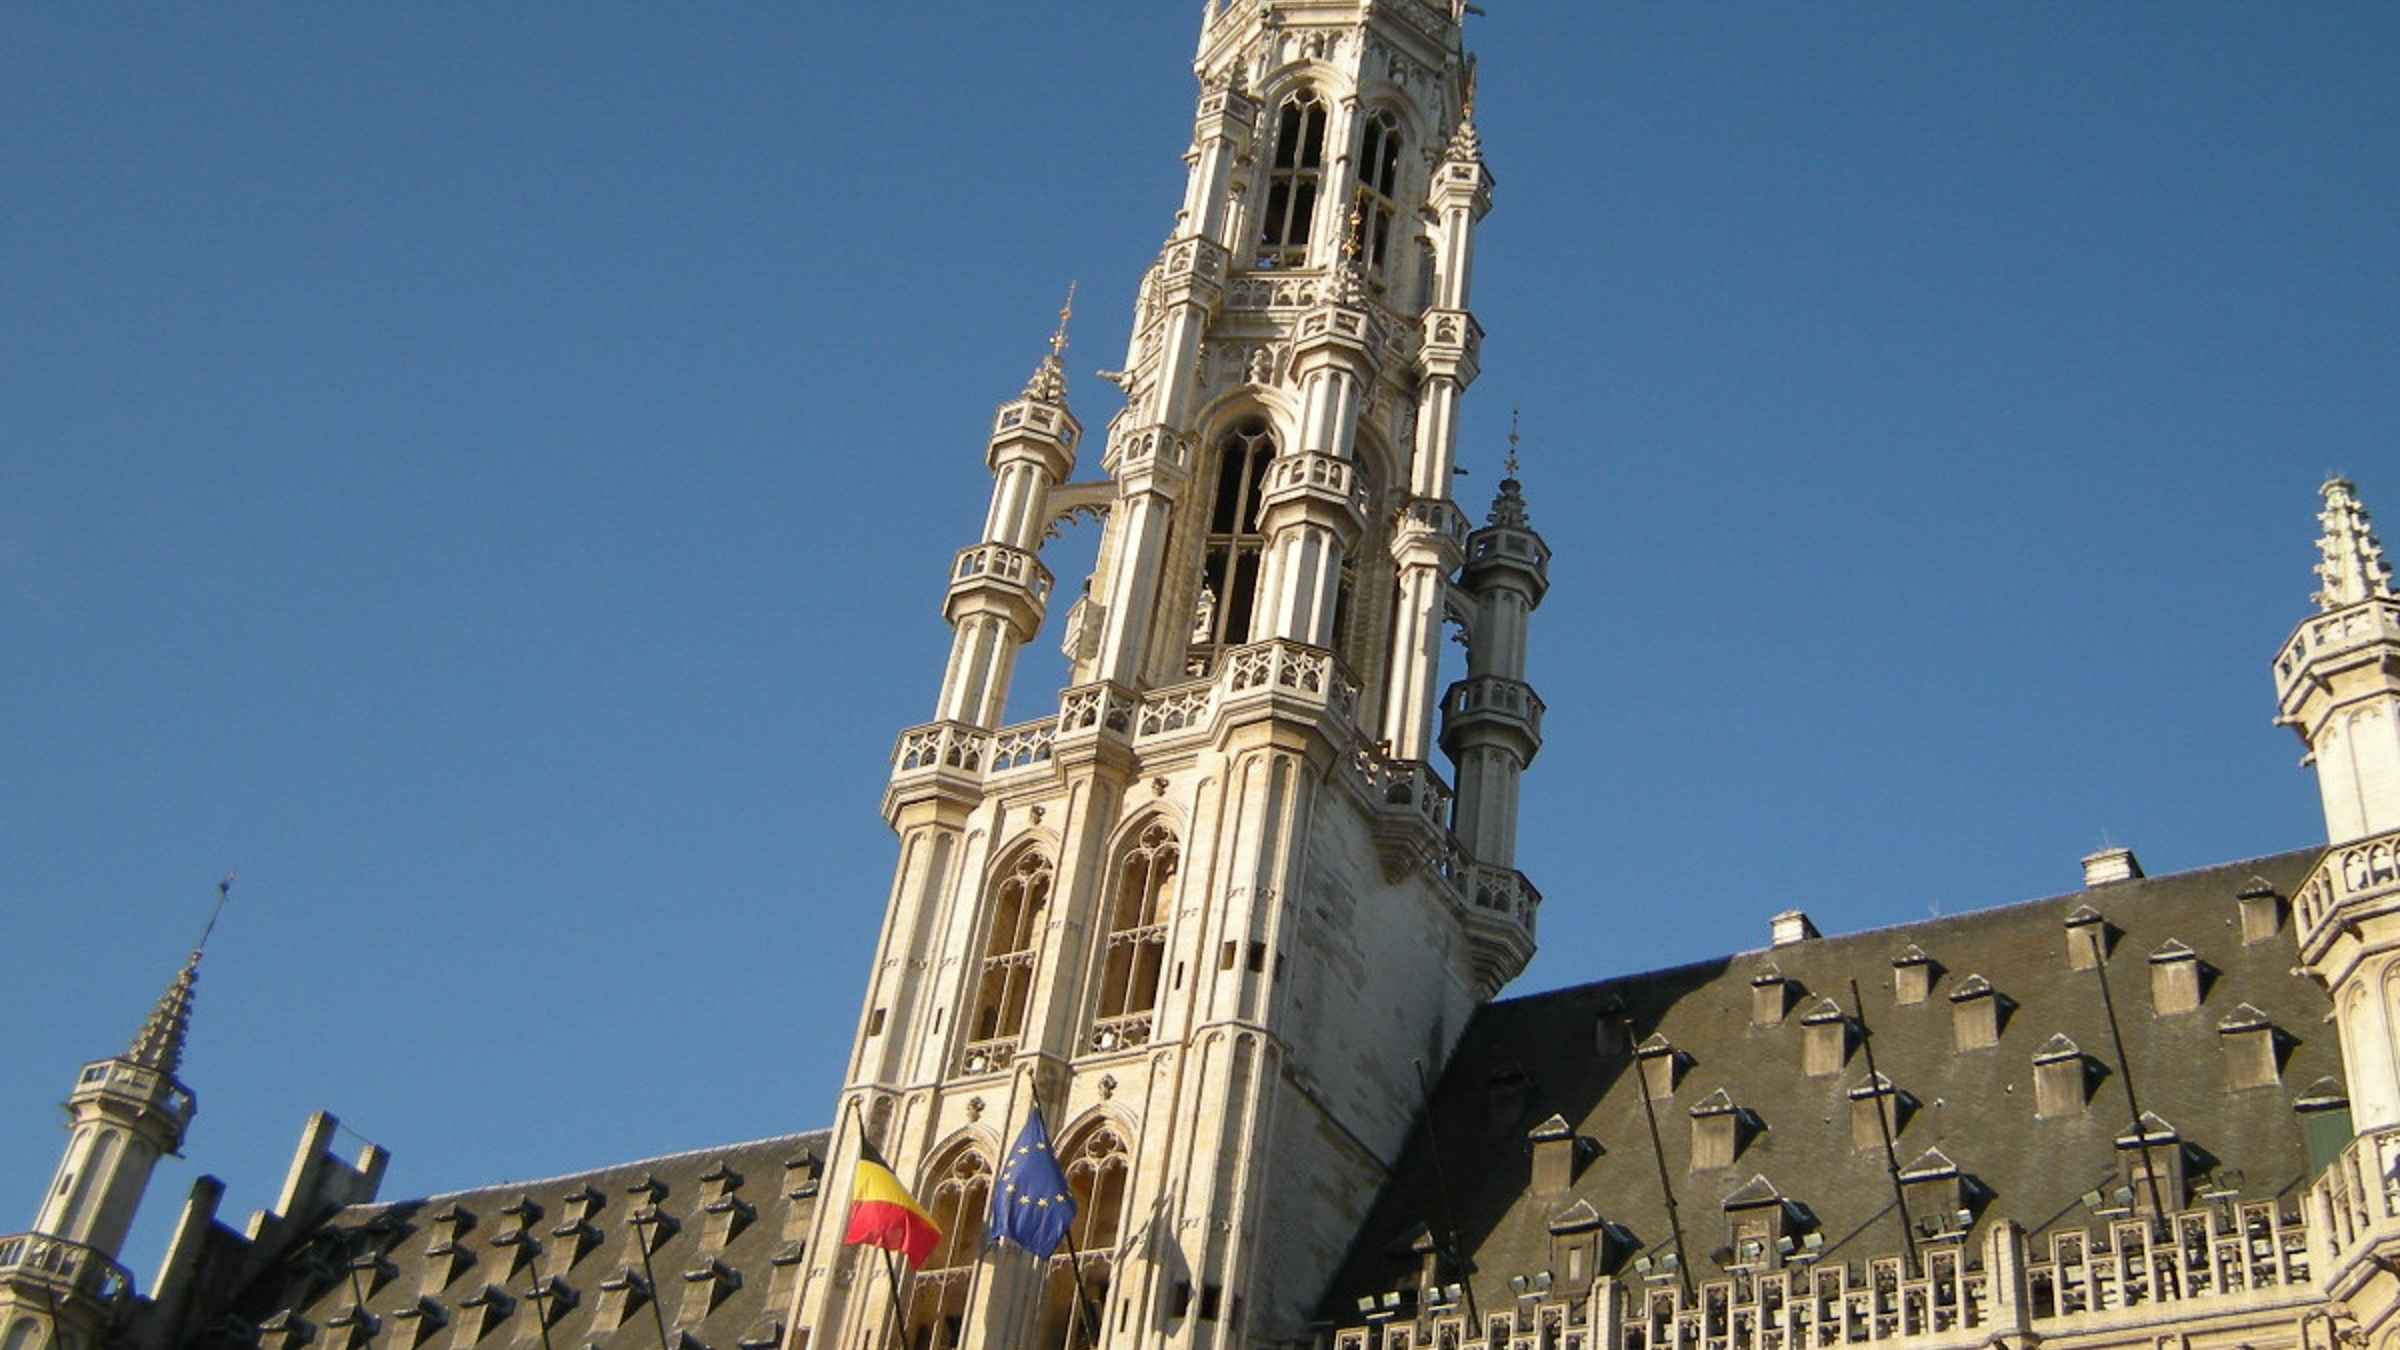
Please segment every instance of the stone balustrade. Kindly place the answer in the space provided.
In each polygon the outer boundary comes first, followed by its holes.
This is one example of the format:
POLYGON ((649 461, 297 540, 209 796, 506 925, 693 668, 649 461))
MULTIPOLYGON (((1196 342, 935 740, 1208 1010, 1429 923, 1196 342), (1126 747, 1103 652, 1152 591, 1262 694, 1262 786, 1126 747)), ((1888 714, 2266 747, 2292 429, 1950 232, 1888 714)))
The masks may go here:
POLYGON ((997 543, 983 543, 960 550, 956 557, 951 576, 951 589, 953 593, 982 581, 998 581, 1028 597, 1037 606, 1046 603, 1054 585, 1052 573, 1032 552, 997 543))
POLYGON ((2369 916, 2400 910, 2400 831, 2390 831, 2329 849, 2293 899, 2293 911, 2301 958, 2312 962, 2322 957, 2347 924, 2369 916))
POLYGON ((112 1308, 123 1304, 132 1296, 132 1282, 128 1270, 96 1249, 41 1233, 23 1233, 0 1237, 0 1284, 33 1284, 57 1301, 79 1296, 112 1308))
POLYGON ((2279 695, 2288 695, 2292 685, 2306 676, 2306 667, 2315 661, 2384 642, 2400 640, 2400 600, 2376 596, 2364 602, 2303 621, 2274 664, 2279 695))
POLYGON ((1488 675, 1468 678, 1454 683, 1445 693, 1442 711, 1447 722, 1458 724, 1471 718, 1497 717, 1520 726, 1538 744, 1546 705, 1527 683, 1505 677, 1488 675))
POLYGON ((1553 1287, 1552 1272, 1529 1273, 1508 1282, 1521 1295, 1496 1308, 1487 1296, 1478 1325, 1465 1312, 1455 1287, 1392 1291, 1359 1300, 1364 1325, 1335 1331, 1334 1350, 1808 1350, 1866 1344, 1979 1347, 2022 1336, 2030 1342, 2128 1328, 2134 1333, 2169 1303, 2179 1319, 2207 1315, 2215 1308, 2281 1325, 2321 1296, 2310 1276, 2309 1235, 2297 1212, 2273 1200, 2242 1203, 2230 1199, 2171 1215, 2164 1225, 2130 1217, 2093 1228, 2061 1227, 2032 1240, 2013 1223, 1995 1223, 1978 1242, 1960 1236, 1923 1243, 1913 1276, 1898 1254, 1855 1263, 1794 1257, 1730 1269, 1685 1291, 1669 1263, 1595 1280, 1583 1291, 1553 1287))
POLYGON ((196 1098, 190 1090, 172 1076, 128 1060, 111 1058, 87 1063, 78 1074, 78 1088, 100 1085, 109 1093, 145 1107, 158 1102, 174 1120, 179 1130, 187 1128, 196 1112, 196 1098))
POLYGON ((2400 1127, 2367 1131, 2355 1137, 2309 1187, 2316 1214, 2327 1227, 2322 1241, 2336 1271, 2368 1251, 2376 1238, 2400 1236, 2400 1173, 2400 1127))

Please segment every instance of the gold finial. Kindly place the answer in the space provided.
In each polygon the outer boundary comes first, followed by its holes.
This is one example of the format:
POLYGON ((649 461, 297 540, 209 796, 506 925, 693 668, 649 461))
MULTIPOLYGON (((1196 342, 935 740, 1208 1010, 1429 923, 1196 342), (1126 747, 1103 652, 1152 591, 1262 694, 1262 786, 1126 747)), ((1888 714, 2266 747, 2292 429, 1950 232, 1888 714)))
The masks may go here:
POLYGON ((1363 205, 1354 201, 1347 223, 1347 232, 1343 248, 1344 258, 1355 264, 1360 256, 1364 225, 1363 205))
POLYGON ((1514 479, 1519 471, 1518 447, 1520 442, 1519 423, 1520 409, 1512 406, 1511 415, 1511 429, 1507 439, 1510 447, 1504 465, 1505 476, 1514 479))
POLYGON ((1062 356, 1068 345, 1068 328, 1073 312, 1073 303, 1078 283, 1071 279, 1064 304, 1059 312, 1058 324, 1050 343, 1050 352, 1054 358, 1062 356))

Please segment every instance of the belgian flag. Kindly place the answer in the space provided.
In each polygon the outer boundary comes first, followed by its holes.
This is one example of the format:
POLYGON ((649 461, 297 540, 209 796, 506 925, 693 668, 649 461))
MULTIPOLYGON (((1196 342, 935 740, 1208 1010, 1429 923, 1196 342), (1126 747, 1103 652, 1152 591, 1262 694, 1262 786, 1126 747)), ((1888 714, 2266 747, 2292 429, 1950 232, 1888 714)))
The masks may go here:
POLYGON ((873 1145, 862 1137, 852 1185, 850 1215, 843 1241, 847 1244, 864 1244, 905 1255, 911 1265, 921 1268, 940 1243, 942 1231, 902 1185, 873 1145))

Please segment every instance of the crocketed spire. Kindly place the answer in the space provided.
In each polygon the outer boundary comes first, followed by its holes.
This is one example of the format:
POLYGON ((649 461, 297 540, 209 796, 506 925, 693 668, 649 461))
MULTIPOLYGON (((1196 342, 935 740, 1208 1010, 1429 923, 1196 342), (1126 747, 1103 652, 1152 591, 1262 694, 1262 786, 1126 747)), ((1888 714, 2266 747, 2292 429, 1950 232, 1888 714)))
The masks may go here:
POLYGON ((1023 392, 1025 397, 1062 405, 1066 398, 1066 378, 1062 355, 1068 345, 1068 326, 1072 316, 1076 283, 1070 282, 1065 303, 1060 312, 1058 325, 1050 342, 1048 352, 1041 360, 1023 392))
POLYGON ((2312 596, 2322 611, 2330 611, 2375 598, 2392 596, 2392 570, 2374 533, 2371 518, 2357 496, 2354 483, 2336 475, 2321 486, 2325 506, 2319 516, 2324 531, 2318 543, 2322 561, 2314 568, 2322 587, 2312 596))
POLYGON ((133 1040, 124 1058, 136 1064, 173 1075, 179 1071, 189 1029, 197 969, 203 952, 195 949, 162 995, 133 1040))

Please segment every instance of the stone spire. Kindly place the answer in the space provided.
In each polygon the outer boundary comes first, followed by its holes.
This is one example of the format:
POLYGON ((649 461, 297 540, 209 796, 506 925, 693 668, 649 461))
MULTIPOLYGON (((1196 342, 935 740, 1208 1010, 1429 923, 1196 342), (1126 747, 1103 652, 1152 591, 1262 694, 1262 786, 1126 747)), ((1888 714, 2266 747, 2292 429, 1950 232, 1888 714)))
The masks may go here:
POLYGON ((195 948, 155 1005, 123 1057, 133 1063, 171 1075, 179 1072, 189 1030, 197 970, 203 950, 195 948))
POLYGON ((1446 148, 1447 158, 1455 162, 1480 165, 1484 160, 1479 134, 1475 125, 1475 103, 1478 81, 1478 67, 1474 57, 1468 56, 1463 79, 1464 88, 1458 124, 1446 148))
POLYGON ((1023 392, 1024 397, 1062 405, 1066 398, 1066 377, 1062 356, 1068 345, 1068 328, 1072 315, 1076 283, 1071 281, 1047 354, 1041 360, 1023 392))
POLYGON ((2324 531, 2317 545, 2323 558, 2314 569, 2323 586, 2312 597, 2324 613, 2380 597, 2392 597, 2392 570, 2373 531, 2371 517, 2357 496, 2354 483, 2336 475, 2321 486, 2325 506, 2319 516, 2324 531))
POLYGON ((1518 474, 1520 469, 1518 454, 1520 439, 1518 410, 1512 409, 1511 430, 1508 436, 1509 450, 1504 461, 1504 476, 1500 482, 1487 518, 1488 525, 1521 529, 1531 528, 1518 474))

